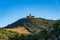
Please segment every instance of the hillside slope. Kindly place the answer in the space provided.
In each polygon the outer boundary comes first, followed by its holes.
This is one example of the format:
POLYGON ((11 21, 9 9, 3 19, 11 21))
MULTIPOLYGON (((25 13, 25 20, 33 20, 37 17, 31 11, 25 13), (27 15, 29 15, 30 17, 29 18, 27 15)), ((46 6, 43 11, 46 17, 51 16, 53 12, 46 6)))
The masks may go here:
POLYGON ((5 30, 8 30, 20 33, 26 34, 30 34, 30 32, 23 27, 20 27, 16 28, 9 28, 5 30))
MULTIPOLYGON (((20 19, 15 22, 4 27, 5 28, 15 28, 19 30, 22 28, 18 29, 20 28, 19 27, 23 26, 25 29, 32 33, 40 31, 40 29, 49 28, 53 27, 53 24, 57 21, 53 20, 50 20, 42 18, 37 18, 33 16, 29 15, 31 16, 29 16, 25 18, 20 19)), ((24 29, 22 29, 22 30, 23 30, 24 29)), ((18 30, 18 32, 19 32, 19 31, 18 30)))

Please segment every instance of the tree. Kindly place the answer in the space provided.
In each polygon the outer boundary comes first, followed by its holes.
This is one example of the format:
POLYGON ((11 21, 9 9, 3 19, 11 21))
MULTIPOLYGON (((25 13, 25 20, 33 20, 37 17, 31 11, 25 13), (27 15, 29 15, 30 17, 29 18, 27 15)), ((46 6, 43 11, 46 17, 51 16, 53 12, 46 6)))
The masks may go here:
POLYGON ((54 25, 53 29, 55 34, 56 35, 60 35, 60 20, 58 20, 54 25))

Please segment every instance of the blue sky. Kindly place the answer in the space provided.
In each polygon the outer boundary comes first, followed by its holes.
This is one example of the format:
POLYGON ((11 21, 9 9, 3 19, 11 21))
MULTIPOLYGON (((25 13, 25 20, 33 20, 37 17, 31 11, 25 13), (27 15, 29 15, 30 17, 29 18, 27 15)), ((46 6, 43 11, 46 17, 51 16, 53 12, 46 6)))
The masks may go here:
POLYGON ((30 14, 31 12, 32 14, 33 15, 37 17, 40 17, 48 19, 51 19, 55 20, 60 19, 60 1, 58 0, 0 0, 0 27, 3 27, 16 21, 21 18, 23 18, 30 14))

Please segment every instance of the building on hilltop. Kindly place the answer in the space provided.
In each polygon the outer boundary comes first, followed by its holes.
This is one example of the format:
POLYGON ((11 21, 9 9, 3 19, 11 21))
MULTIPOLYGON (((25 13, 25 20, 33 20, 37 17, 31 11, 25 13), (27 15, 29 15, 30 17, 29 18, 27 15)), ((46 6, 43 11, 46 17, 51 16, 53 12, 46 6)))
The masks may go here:
POLYGON ((35 18, 35 16, 32 16, 31 12, 28 17, 27 15, 27 18, 35 18))

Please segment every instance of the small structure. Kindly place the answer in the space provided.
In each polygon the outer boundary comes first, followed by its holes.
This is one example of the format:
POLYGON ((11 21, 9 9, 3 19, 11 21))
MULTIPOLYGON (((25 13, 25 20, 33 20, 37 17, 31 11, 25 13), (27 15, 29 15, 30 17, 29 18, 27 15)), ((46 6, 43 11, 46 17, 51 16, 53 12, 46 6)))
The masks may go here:
POLYGON ((32 16, 31 12, 29 16, 26 17, 29 18, 34 18, 36 17, 32 16))

